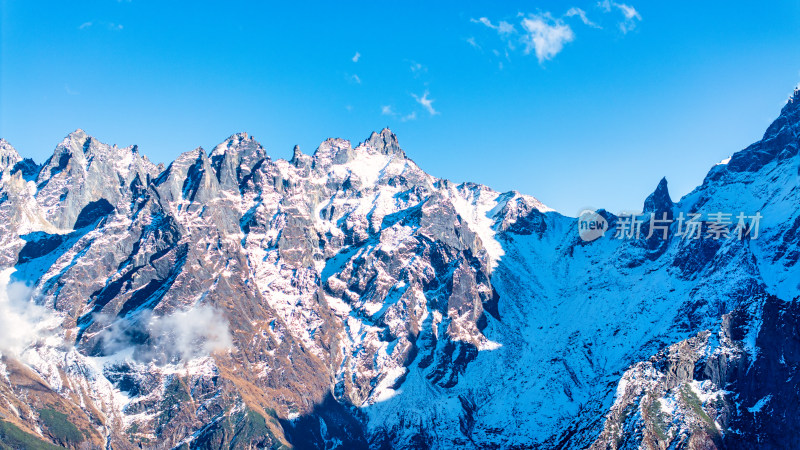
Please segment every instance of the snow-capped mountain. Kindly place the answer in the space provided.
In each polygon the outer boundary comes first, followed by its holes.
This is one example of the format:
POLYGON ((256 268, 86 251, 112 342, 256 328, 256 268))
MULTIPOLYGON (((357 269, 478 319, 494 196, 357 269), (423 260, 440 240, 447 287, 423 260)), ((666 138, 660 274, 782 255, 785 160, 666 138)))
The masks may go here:
POLYGON ((599 240, 581 240, 578 219, 559 214, 532 197, 515 192, 499 193, 475 183, 456 184, 427 174, 410 159, 387 128, 355 146, 343 139, 327 139, 310 156, 295 148, 292 160, 275 160, 248 134, 235 134, 209 152, 200 148, 182 154, 167 167, 156 166, 133 147, 108 146, 78 130, 66 137, 43 165, 23 158, 3 139, 0 149, 0 444, 78 448, 749 448, 797 447, 800 344, 796 338, 800 315, 800 94, 796 91, 761 140, 712 168, 701 186, 675 204, 663 179, 644 203, 641 216, 630 217, 597 211, 609 228, 599 240), (701 227, 697 240, 687 233, 689 222, 701 227))

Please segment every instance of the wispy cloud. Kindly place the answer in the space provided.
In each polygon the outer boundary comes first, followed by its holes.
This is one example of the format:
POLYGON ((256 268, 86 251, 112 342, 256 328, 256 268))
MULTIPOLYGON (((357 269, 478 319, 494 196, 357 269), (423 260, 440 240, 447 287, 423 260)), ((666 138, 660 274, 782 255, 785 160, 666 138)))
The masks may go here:
POLYGON ((623 14, 624 20, 618 24, 620 29, 624 35, 636 28, 637 22, 642 20, 642 18, 638 11, 632 6, 626 4, 614 2, 610 0, 602 0, 598 2, 598 7, 602 8, 605 12, 610 12, 614 9, 618 10, 623 14))
POLYGON ((596 28, 602 28, 593 22, 588 18, 587 14, 582 8, 572 7, 565 13, 565 17, 578 17, 585 25, 596 28))
POLYGON ((79 93, 79 92, 74 90, 70 88, 70 86, 65 84, 64 89, 65 87, 65 92, 69 95, 75 96, 80 94, 79 93))
POLYGON ((352 62, 357 63, 359 60, 361 56, 361 54, 357 51, 353 57, 352 58, 352 62))
POLYGON ((533 51, 540 63, 553 58, 563 49, 564 44, 568 43, 574 40, 575 36, 570 26, 565 23, 560 19, 555 19, 548 13, 531 15, 522 19, 521 25, 525 32, 522 37, 522 41, 524 45, 524 51, 526 55, 533 51))
POLYGON ((350 76, 350 78, 353 82, 357 84, 361 84, 361 80, 359 76, 356 74, 354 74, 350 76))
POLYGON ((424 65, 420 63, 413 60, 408 60, 409 65, 410 64, 409 68, 412 73, 413 73, 415 77, 417 77, 422 74, 427 72, 428 68, 424 65))
MULTIPOLYGON (((580 20, 583 25, 594 28, 603 29, 601 25, 591 19, 584 9, 577 7, 571 7, 562 16, 556 16, 547 11, 527 14, 523 13, 518 13, 519 24, 515 25, 503 20, 495 22, 486 17, 472 18, 470 22, 482 25, 496 32, 506 47, 505 54, 507 59, 509 53, 521 48, 524 54, 535 54, 540 64, 555 57, 564 49, 565 45, 575 40, 576 35, 571 25, 567 23, 566 19, 575 18, 580 20)), ((619 28, 623 33, 627 33, 635 28, 642 17, 634 7, 627 4, 615 2, 611 0, 599 0, 597 5, 601 13, 609 13, 613 11, 617 11, 622 14, 623 20, 619 24, 619 28)), ((474 48, 483 49, 474 37, 469 37, 465 41, 474 48)), ((492 53, 499 58, 501 52, 493 48, 492 53)))
POLYGON ((380 106, 381 115, 392 117, 403 122, 411 121, 417 119, 418 115, 422 113, 421 109, 426 110, 431 117, 440 113, 433 106, 434 100, 430 98, 430 93, 426 88, 420 96, 412 91, 414 90, 421 89, 429 85, 427 78, 428 67, 418 61, 406 59, 407 66, 413 77, 420 81, 417 88, 413 88, 409 95, 416 101, 416 105, 407 100, 396 103, 385 103, 380 106))
MULTIPOLYGON (((565 44, 574 40, 575 36, 571 27, 561 18, 555 18, 548 12, 533 14, 520 14, 519 30, 510 23, 502 21, 495 24, 487 18, 471 19, 473 23, 481 24, 495 31, 506 44, 508 50, 515 50, 520 44, 525 54, 535 53, 540 63, 551 59, 561 52, 565 44)), ((579 16, 584 23, 590 23, 584 11, 577 8, 571 8, 564 17, 579 16)), ((468 41, 473 47, 477 47, 477 43, 473 39, 468 41)), ((501 54, 498 50, 491 51, 497 56, 501 54)))
POLYGON ((439 112, 434 109, 432 105, 435 100, 428 98, 429 92, 426 90, 422 96, 417 95, 412 93, 412 97, 426 110, 428 111, 431 116, 439 114, 439 112))
POLYGON ((101 26, 105 28, 110 31, 120 31, 125 27, 121 24, 110 22, 102 22, 96 23, 91 21, 87 21, 78 26, 78 30, 84 30, 96 26, 101 26))
POLYGON ((402 117, 400 121, 405 122, 409 121, 416 120, 417 116, 416 112, 414 111, 409 114, 402 117))
POLYGON ((615 4, 623 13, 626 19, 634 19, 641 20, 641 16, 636 10, 636 9, 631 6, 624 4, 615 4))
POLYGON ((412 112, 408 114, 402 115, 396 111, 394 109, 391 105, 382 105, 381 108, 381 114, 385 116, 398 117, 401 122, 413 121, 417 119, 417 115, 416 111, 412 111, 412 112))
POLYGON ((516 31, 513 25, 505 21, 501 21, 496 25, 491 22, 488 18, 484 17, 480 17, 479 19, 469 19, 474 23, 479 23, 497 31, 500 34, 510 34, 516 31))
POLYGON ((625 34, 635 28, 637 24, 637 21, 641 21, 641 17, 639 13, 632 7, 625 5, 618 5, 621 10, 622 10, 625 17, 625 21, 621 22, 619 25, 621 31, 625 34))

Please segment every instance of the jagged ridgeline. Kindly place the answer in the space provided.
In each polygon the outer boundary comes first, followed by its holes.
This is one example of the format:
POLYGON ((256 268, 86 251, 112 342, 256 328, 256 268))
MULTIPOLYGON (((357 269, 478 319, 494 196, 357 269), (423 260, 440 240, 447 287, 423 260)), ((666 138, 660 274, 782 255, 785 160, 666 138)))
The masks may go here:
POLYGON ((210 152, 200 149, 184 153, 166 167, 152 163, 135 147, 109 146, 79 130, 66 137, 42 165, 23 158, 3 139, 0 146, 0 448, 547 448, 784 448, 800 445, 790 430, 799 429, 800 345, 797 340, 800 242, 799 186, 800 98, 796 93, 761 140, 712 168, 702 185, 675 204, 664 179, 643 205, 644 213, 672 219, 697 212, 760 213, 759 236, 745 239, 685 239, 673 232, 665 238, 615 239, 612 232, 626 219, 600 210, 611 231, 590 243, 579 238, 577 219, 553 211, 534 198, 515 192, 499 193, 475 183, 456 184, 424 173, 404 152, 388 128, 355 146, 346 140, 328 139, 311 156, 296 149, 291 160, 275 160, 247 133, 233 135, 210 152))

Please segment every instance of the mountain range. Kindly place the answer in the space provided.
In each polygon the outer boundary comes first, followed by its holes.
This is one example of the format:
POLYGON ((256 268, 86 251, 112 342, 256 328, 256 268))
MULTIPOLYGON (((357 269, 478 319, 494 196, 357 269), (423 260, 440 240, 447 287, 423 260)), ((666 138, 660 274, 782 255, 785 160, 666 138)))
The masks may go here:
POLYGON ((68 135, 42 165, 22 157, 6 140, 0 144, 0 449, 67 447, 72 449, 431 448, 751 449, 800 447, 800 246, 800 93, 796 90, 762 139, 711 168, 702 184, 675 203, 663 178, 642 205, 640 234, 627 239, 623 231, 632 218, 597 209, 609 230, 595 241, 580 238, 580 219, 555 212, 533 197, 470 183, 459 184, 427 174, 409 158, 390 129, 374 132, 361 144, 329 138, 309 156, 296 147, 290 160, 274 159, 246 132, 233 135, 207 153, 202 147, 182 154, 166 167, 152 163, 138 148, 107 145, 79 130, 68 135), (694 217, 702 232, 696 239, 681 233, 684 217, 694 217), (723 216, 731 220, 721 237, 711 232, 723 216), (668 225, 657 232, 648 217, 661 219, 668 225), (739 213, 749 219, 746 229, 736 228, 739 213))

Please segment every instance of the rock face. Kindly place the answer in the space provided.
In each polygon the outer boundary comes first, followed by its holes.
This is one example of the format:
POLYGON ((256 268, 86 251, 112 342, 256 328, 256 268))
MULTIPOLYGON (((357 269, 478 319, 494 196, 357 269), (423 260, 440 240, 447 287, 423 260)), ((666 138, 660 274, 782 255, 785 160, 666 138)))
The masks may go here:
POLYGON ((104 145, 80 130, 69 135, 42 166, 23 158, 6 142, 0 139, 0 442, 46 442, 70 448, 747 448, 784 448, 798 445, 789 431, 797 427, 798 323, 800 236, 799 193, 800 96, 795 95, 761 140, 711 170, 701 186, 675 204, 664 179, 644 203, 643 214, 669 220, 666 239, 645 223, 638 239, 614 239, 626 219, 600 211, 613 229, 594 242, 580 241, 576 219, 559 215, 528 195, 498 192, 474 183, 455 184, 425 174, 402 149, 388 128, 355 146, 343 139, 328 139, 310 156, 296 148, 290 161, 274 159, 248 134, 235 134, 208 153, 201 148, 182 154, 166 168, 152 164, 136 149, 104 145), (716 212, 731 213, 730 238, 684 239, 679 218, 700 214, 704 234, 711 232, 716 212), (736 239, 736 214, 760 215, 759 233, 736 239))

